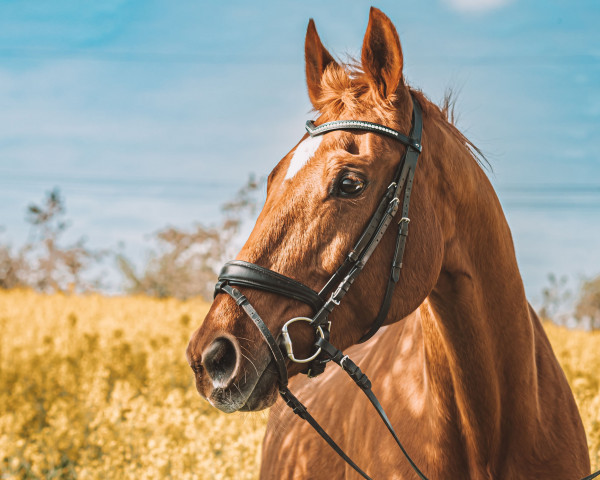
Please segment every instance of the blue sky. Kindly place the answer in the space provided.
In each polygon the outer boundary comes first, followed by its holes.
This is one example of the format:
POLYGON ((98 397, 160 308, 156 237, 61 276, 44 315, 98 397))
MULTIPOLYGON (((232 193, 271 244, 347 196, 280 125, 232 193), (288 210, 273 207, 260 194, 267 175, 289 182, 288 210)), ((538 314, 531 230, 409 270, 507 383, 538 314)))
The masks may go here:
MULTIPOLYGON (((218 205, 239 188, 249 173, 266 174, 297 141, 311 112, 304 81, 303 44, 308 18, 313 17, 327 49, 341 57, 359 54, 371 3, 363 1, 198 2, 124 1, 82 2, 0 1, 0 223, 5 230, 0 239, 17 245, 28 236, 23 214, 28 203, 42 199, 44 192, 58 185, 66 198, 73 239, 85 234, 92 246, 111 247, 123 240, 130 255, 142 260, 151 233, 168 224, 186 227, 198 221, 209 222, 218 217, 218 205)), ((437 102, 448 86, 460 89, 458 127, 488 155, 494 170, 491 176, 511 224, 526 288, 535 301, 549 271, 578 277, 600 273, 600 58, 600 5, 597 1, 443 0, 412 2, 394 0, 375 3, 395 22, 403 45, 406 78, 437 102)))

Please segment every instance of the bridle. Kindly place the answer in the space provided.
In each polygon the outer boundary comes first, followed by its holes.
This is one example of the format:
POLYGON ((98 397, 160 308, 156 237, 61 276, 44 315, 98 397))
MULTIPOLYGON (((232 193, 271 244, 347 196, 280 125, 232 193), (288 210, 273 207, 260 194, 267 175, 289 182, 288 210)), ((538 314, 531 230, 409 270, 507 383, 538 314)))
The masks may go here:
MULTIPOLYGON (((408 214, 411 192, 418 159, 422 149, 421 141, 423 125, 421 107, 411 94, 413 109, 411 130, 408 137, 397 131, 382 125, 365 121, 349 120, 332 121, 317 126, 311 121, 306 122, 306 130, 311 137, 338 130, 358 130, 372 132, 391 137, 407 147, 393 178, 365 229, 341 265, 318 292, 296 280, 255 264, 239 260, 227 262, 220 272, 214 294, 227 293, 246 313, 256 325, 271 351, 279 376, 279 393, 293 412, 308 422, 327 443, 356 471, 366 480, 372 479, 354 463, 309 413, 306 408, 288 389, 288 373, 282 349, 260 316, 248 300, 236 287, 247 287, 274 293, 303 302, 311 307, 315 313, 313 317, 296 317, 287 321, 282 328, 282 343, 289 360, 298 363, 309 363, 308 376, 313 377, 323 372, 327 363, 333 361, 345 371, 363 391, 377 412, 418 477, 422 480, 428 480, 411 458, 401 443, 388 418, 372 390, 370 380, 348 356, 329 343, 331 324, 327 317, 340 303, 374 251, 399 210, 401 215, 386 291, 378 313, 370 328, 358 342, 362 343, 371 338, 383 324, 388 314, 395 287, 399 280, 410 220, 408 214), (287 326, 298 321, 308 322, 316 331, 315 353, 306 359, 296 359, 287 326)), ((581 480, 590 480, 600 474, 599 471, 581 480)))
POLYGON ((397 168, 392 182, 387 189, 365 229, 343 262, 319 292, 291 278, 255 264, 238 260, 227 262, 221 271, 215 289, 215 296, 222 292, 229 294, 254 322, 270 349, 279 373, 279 392, 288 406, 303 419, 307 420, 338 454, 366 479, 371 478, 353 462, 320 426, 303 405, 288 389, 288 373, 283 353, 275 338, 249 301, 236 287, 248 287, 282 295, 306 303, 317 313, 312 317, 296 317, 287 321, 282 329, 283 345, 289 358, 296 363, 310 363, 308 375, 313 377, 323 372, 327 363, 333 361, 342 367, 365 393, 378 412, 415 471, 422 480, 427 480, 405 451, 377 399, 371 390, 371 382, 348 356, 329 343, 329 337, 331 325, 327 317, 341 301, 370 258, 400 208, 401 217, 385 295, 377 315, 370 328, 358 342, 364 342, 373 336, 384 322, 389 310, 395 286, 399 280, 409 223, 408 213, 414 175, 419 155, 421 151, 422 115, 419 103, 413 98, 412 128, 408 137, 386 126, 365 121, 347 120, 333 121, 317 126, 311 121, 306 122, 306 130, 311 137, 338 130, 357 130, 373 132, 393 138, 407 147, 403 157, 397 168), (307 359, 295 358, 291 339, 288 333, 288 325, 299 321, 309 322, 316 332, 316 352, 307 359), (403 191, 402 203, 400 207, 400 198, 403 191))

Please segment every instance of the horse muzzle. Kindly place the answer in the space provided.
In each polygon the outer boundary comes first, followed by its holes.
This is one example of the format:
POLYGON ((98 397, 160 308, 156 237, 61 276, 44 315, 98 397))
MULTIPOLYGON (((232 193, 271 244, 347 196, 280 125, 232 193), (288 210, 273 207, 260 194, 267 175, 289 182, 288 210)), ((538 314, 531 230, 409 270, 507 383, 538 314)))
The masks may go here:
POLYGON ((211 405, 224 412, 229 413, 241 410, 246 411, 253 411, 267 408, 273 404, 277 397, 278 374, 268 350, 251 353, 233 335, 222 333, 204 348, 200 357, 190 361, 190 365, 194 371, 197 390, 211 405))

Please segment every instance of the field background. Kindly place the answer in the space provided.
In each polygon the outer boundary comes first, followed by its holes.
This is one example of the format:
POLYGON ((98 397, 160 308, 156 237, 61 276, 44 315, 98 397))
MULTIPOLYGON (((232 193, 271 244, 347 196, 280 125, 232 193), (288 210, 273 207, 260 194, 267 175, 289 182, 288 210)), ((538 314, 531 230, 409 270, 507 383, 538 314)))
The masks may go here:
MULTIPOLYGON (((216 411, 197 395, 184 354, 188 339, 207 311, 207 304, 199 300, 185 301, 152 299, 145 297, 105 297, 98 295, 44 295, 25 290, 0 291, 0 475, 1 479, 118 479, 253 479, 257 477, 260 445, 266 423, 267 413, 225 415, 216 411)), ((546 330, 575 394, 587 433, 593 468, 600 468, 600 334, 570 331, 546 323, 546 330)))

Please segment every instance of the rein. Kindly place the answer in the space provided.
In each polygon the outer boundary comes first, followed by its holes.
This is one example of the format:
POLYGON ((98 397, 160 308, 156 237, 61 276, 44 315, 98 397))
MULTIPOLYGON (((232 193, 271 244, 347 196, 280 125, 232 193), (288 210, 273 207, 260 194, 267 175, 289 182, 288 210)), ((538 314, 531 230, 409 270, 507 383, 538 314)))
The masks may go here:
MULTIPOLYGON (((309 364, 308 377, 314 377, 322 373, 330 360, 339 365, 363 391, 379 415, 417 476, 422 480, 428 480, 411 458, 401 443, 386 414, 372 390, 370 380, 350 358, 329 342, 331 323, 327 317, 341 301, 366 264, 399 210, 401 215, 386 291, 378 313, 370 328, 358 342, 362 343, 369 339, 379 330, 388 314, 395 286, 399 280, 410 220, 408 214, 410 199, 416 166, 421 151, 422 113, 419 103, 412 97, 413 110, 411 131, 408 137, 386 126, 364 121, 348 120, 333 121, 317 126, 311 121, 306 122, 306 130, 311 137, 338 130, 357 130, 374 132, 393 138, 407 147, 402 159, 396 170, 393 181, 388 187, 367 226, 343 262, 319 292, 291 278, 255 264, 239 260, 230 261, 225 264, 219 275, 214 294, 225 293, 232 297, 256 325, 271 352, 278 371, 280 395, 293 412, 308 422, 345 462, 366 480, 373 480, 356 463, 352 461, 311 415, 306 408, 288 389, 288 375, 285 357, 278 342, 258 313, 243 294, 236 287, 248 287, 282 295, 302 302, 310 306, 317 313, 312 317, 296 317, 287 321, 282 328, 281 337, 284 351, 292 362, 309 364), (300 321, 308 322, 314 329, 316 334, 315 353, 306 359, 299 359, 294 356, 292 341, 288 332, 288 325, 300 321), (399 201, 404 190, 401 207, 399 201)), ((599 471, 581 480, 590 480, 600 475, 599 471)))

